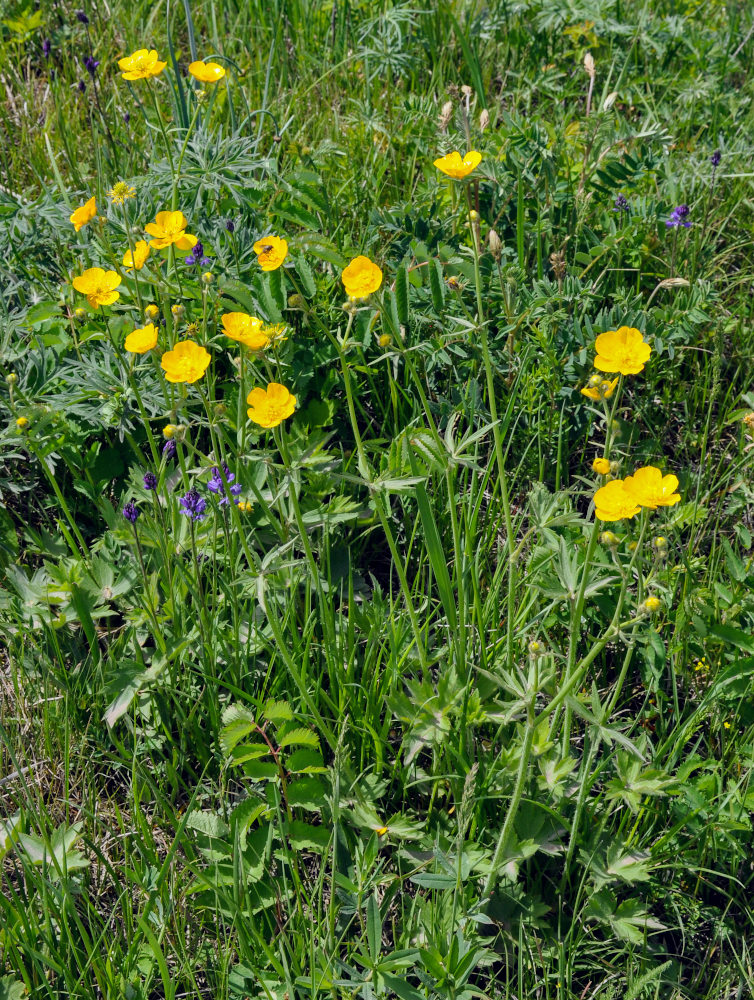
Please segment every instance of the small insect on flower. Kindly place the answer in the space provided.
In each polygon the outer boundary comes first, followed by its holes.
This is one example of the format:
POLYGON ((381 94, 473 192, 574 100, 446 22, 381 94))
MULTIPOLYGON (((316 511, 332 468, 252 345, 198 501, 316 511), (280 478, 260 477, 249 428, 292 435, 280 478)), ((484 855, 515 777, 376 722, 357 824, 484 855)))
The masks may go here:
POLYGON ((134 187, 131 186, 124 181, 117 181, 107 193, 109 197, 114 204, 122 205, 127 200, 135 197, 136 192, 134 187))
POLYGON ((79 232, 81 228, 92 220, 97 215, 96 200, 95 195, 83 205, 76 208, 70 217, 70 221, 73 225, 76 232, 79 232))
POLYGON ((288 245, 286 240, 270 235, 254 243, 253 250, 257 255, 260 268, 264 271, 272 271, 277 269, 283 264, 288 252, 288 245))

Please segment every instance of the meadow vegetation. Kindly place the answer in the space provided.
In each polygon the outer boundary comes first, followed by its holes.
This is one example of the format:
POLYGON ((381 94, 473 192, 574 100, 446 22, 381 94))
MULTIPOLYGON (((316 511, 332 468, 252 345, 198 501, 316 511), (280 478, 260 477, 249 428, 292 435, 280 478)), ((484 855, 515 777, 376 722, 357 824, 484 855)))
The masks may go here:
POLYGON ((0 997, 432 1000, 745 1000, 754 992, 754 786, 754 455, 752 171, 754 12, 747 3, 688 0, 79 0, 0 0, 0 282, 0 997))

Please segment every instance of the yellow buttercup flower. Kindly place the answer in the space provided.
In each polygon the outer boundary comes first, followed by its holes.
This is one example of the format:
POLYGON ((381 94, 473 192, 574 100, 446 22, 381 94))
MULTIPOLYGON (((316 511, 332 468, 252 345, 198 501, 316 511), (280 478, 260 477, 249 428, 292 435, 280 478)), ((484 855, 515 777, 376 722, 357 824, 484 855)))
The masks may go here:
POLYGON ((434 164, 440 171, 454 179, 463 179, 475 169, 481 161, 482 155, 476 151, 470 151, 462 158, 459 152, 453 150, 453 152, 435 160, 434 164))
POLYGON ((27 417, 22 416, 16 419, 16 426, 19 431, 23 431, 27 429, 29 425, 29 421, 27 417))
POLYGON ((645 342, 641 333, 638 329, 622 326, 616 331, 609 331, 599 335, 595 343, 597 354, 594 361, 594 367, 601 371, 609 373, 634 374, 641 372, 651 353, 651 346, 645 342))
POLYGON ((155 222, 145 225, 145 231, 154 238, 149 243, 155 249, 162 249, 174 245, 181 250, 191 250, 197 242, 197 237, 186 232, 187 220, 181 211, 164 211, 157 213, 155 222))
POLYGON ((342 273, 342 280, 347 294, 351 299, 365 298, 379 289, 383 279, 383 271, 366 256, 360 255, 349 263, 342 273))
POLYGON ((97 266, 86 270, 80 275, 75 277, 72 283, 75 290, 85 295, 91 307, 95 309, 102 305, 108 305, 114 303, 120 296, 116 290, 121 282, 120 276, 113 270, 105 271, 97 266))
POLYGON ((679 484, 678 478, 674 475, 670 474, 663 476, 661 470, 655 467, 650 466, 640 468, 632 475, 625 478, 625 488, 638 505, 651 509, 655 509, 660 506, 671 506, 679 502, 681 498, 679 493, 675 492, 679 484))
POLYGON ((594 499, 596 517, 604 521, 615 521, 633 517, 639 512, 640 507, 626 489, 623 480, 612 480, 596 492, 594 499))
POLYGON ((221 318, 223 327, 223 333, 228 337, 254 350, 260 350, 268 346, 270 339, 263 329, 263 324, 261 320, 242 312, 224 313, 221 318))
POLYGON ((293 413, 296 407, 296 398, 284 385, 272 382, 264 389, 260 387, 255 388, 247 395, 247 401, 249 408, 247 412, 250 419, 264 428, 271 428, 279 425, 285 419, 293 413))
POLYGON ((193 341, 187 340, 178 342, 173 350, 165 352, 161 359, 161 366, 165 372, 166 380, 173 383, 194 383, 203 376, 211 360, 211 356, 205 348, 193 341))
POLYGON ((141 270, 150 254, 149 246, 146 241, 140 240, 135 243, 133 252, 129 249, 124 254, 122 261, 123 266, 128 269, 134 268, 137 270, 141 270))
POLYGON ((76 232, 79 232, 81 228, 92 220, 97 215, 96 200, 94 196, 83 205, 76 208, 70 217, 70 221, 73 225, 76 232))
POLYGON ((118 60, 118 65, 122 72, 123 79, 130 81, 155 77, 163 71, 167 63, 159 60, 156 50, 139 49, 128 56, 118 60))
POLYGON ((595 375, 590 378, 588 385, 580 390, 583 395, 595 401, 611 398, 619 381, 618 377, 612 380, 602 379, 599 375, 595 375))
POLYGON ((203 83, 214 83, 225 77, 226 71, 223 67, 216 63, 199 60, 189 64, 188 71, 195 79, 203 83))
POLYGON ((143 354, 156 347, 158 336, 158 331, 154 324, 150 323, 142 328, 135 329, 126 337, 125 344, 125 350, 134 353, 143 354))
POLYGON ((135 189, 123 181, 118 181, 107 193, 113 203, 121 205, 128 199, 135 197, 135 189))
POLYGON ((598 457, 593 460, 592 465, 593 471, 600 475, 607 475, 610 471, 610 463, 608 459, 602 457, 598 457))
POLYGON ((648 596, 640 607, 640 609, 652 614, 653 614, 660 610, 662 606, 662 601, 657 597, 653 595, 648 596))
POLYGON ((288 243, 283 239, 271 235, 255 242, 253 249, 258 257, 258 263, 263 271, 272 271, 278 269, 283 263, 288 252, 288 243))

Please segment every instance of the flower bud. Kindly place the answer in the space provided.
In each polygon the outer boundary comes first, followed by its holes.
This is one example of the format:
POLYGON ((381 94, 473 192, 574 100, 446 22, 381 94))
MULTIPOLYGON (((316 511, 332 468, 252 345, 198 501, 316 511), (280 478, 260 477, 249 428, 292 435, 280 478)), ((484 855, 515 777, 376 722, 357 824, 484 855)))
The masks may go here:
POLYGON ((153 304, 148 304, 145 308, 144 312, 145 316, 148 320, 153 321, 159 316, 160 311, 157 305, 153 304))
POLYGON ((6 383, 11 386, 17 382, 17 375, 11 371, 6 377, 6 383))
POLYGON ((602 375, 595 373, 589 379, 587 385, 591 388, 599 388, 603 380, 602 375))
POLYGON ((174 425, 174 436, 176 441, 184 441, 185 439, 187 428, 183 425, 174 425))
POLYGON ((237 509, 242 513, 247 513, 252 511, 253 506, 250 502, 246 501, 238 501, 237 505, 237 509))
POLYGON ((627 547, 628 551, 632 553, 635 552, 638 547, 638 542, 636 541, 632 541, 627 544, 627 547))
POLYGON ((179 303, 175 303, 171 308, 171 313, 175 319, 180 320, 185 314, 185 309, 183 305, 179 303))
POLYGON ((165 438, 169 440, 173 439, 175 435, 175 426, 172 424, 167 424, 163 429, 162 433, 165 438))
POLYGON ((640 609, 646 613, 653 614, 659 611, 662 606, 662 602, 658 597, 651 595, 646 598, 644 602, 640 605, 640 609))
POLYGON ((615 548, 619 543, 619 537, 613 532, 608 530, 601 533, 600 538, 601 545, 611 548, 615 548))
POLYGON ((483 131, 488 127, 490 119, 489 113, 486 108, 481 111, 480 117, 480 130, 483 131))
POLYGON ((207 286, 211 285, 214 281, 214 276, 211 272, 207 271, 202 274, 201 279, 203 284, 207 286))
POLYGON ((17 418, 16 422, 16 426, 19 431, 24 431, 29 425, 29 420, 24 416, 17 418))
POLYGON ((352 299, 348 299, 343 303, 342 308, 346 313, 351 314, 355 313, 357 309, 355 301, 352 299))
POLYGON ((496 261, 500 261, 502 254, 502 242, 495 229, 490 229, 488 236, 488 246, 491 253, 496 261))
POLYGON ((74 319, 80 323, 85 321, 87 317, 87 313, 85 309, 81 307, 77 307, 74 311, 74 319))
POLYGON ((593 471, 600 475, 605 475, 611 472, 611 464, 609 460, 603 457, 598 457, 593 460, 591 466, 593 471))
POLYGON ((472 209, 469 213, 469 217, 472 223, 475 223, 479 221, 480 217, 478 212, 472 209))
POLYGON ((300 293, 294 293, 289 296, 287 303, 287 308, 294 310, 303 310, 305 307, 305 299, 300 293))
POLYGON ((381 348, 387 348, 392 342, 392 338, 389 334, 385 333, 378 338, 378 343, 381 348))
POLYGON ((536 657, 544 653, 544 645, 540 642, 536 640, 532 640, 528 645, 528 652, 532 657, 536 657))

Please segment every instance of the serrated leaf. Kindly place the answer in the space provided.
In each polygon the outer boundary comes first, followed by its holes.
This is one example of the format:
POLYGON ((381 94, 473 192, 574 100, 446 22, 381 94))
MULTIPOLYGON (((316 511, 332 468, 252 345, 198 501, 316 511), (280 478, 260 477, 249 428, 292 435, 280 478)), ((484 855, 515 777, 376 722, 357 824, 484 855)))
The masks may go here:
POLYGON ((199 810, 193 810, 187 815, 185 823, 186 827, 202 833, 209 837, 220 839, 226 838, 230 832, 230 828, 223 818, 215 813, 199 810))
POLYGON ((318 748, 319 744, 319 739, 317 735, 310 730, 303 727, 289 728, 278 730, 277 737, 278 744, 282 748, 293 745, 301 745, 313 748, 318 748))
POLYGON ((266 704, 263 713, 264 718, 274 723, 293 720, 294 716, 290 705, 284 701, 269 700, 266 704))
POLYGON ((298 807, 313 811, 317 811, 326 804, 327 796, 325 787, 321 781, 315 777, 305 776, 289 783, 287 790, 288 804, 293 807, 298 807))
POLYGON ((328 769, 323 766, 323 759, 320 753, 314 750, 308 749, 301 749, 293 752, 286 759, 286 767, 292 773, 326 773, 328 769))

